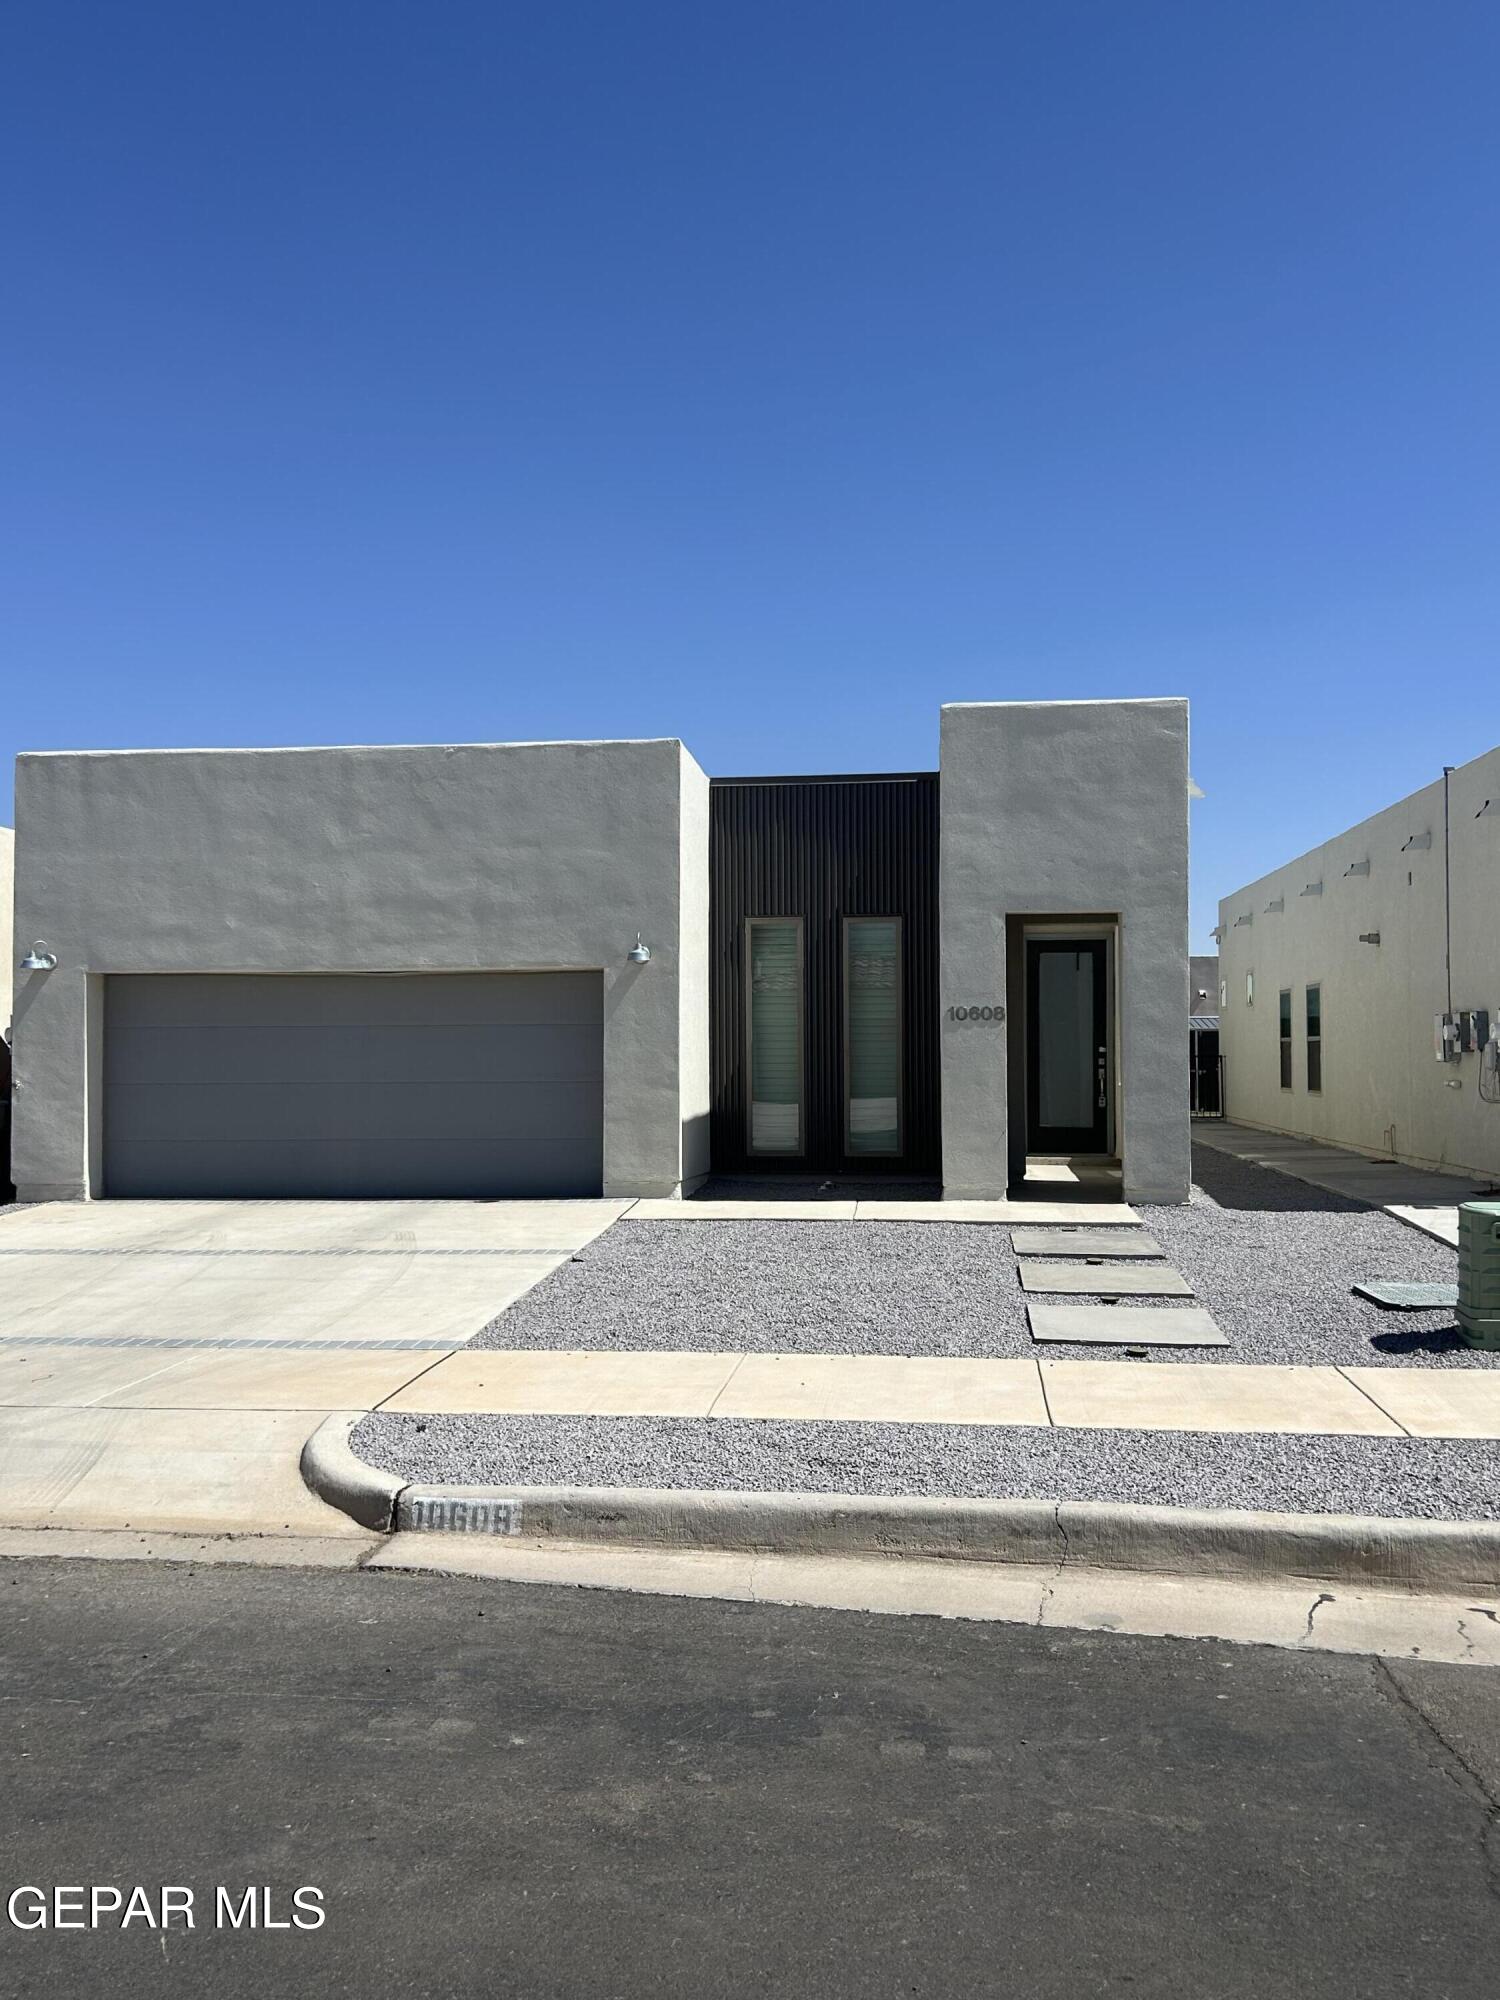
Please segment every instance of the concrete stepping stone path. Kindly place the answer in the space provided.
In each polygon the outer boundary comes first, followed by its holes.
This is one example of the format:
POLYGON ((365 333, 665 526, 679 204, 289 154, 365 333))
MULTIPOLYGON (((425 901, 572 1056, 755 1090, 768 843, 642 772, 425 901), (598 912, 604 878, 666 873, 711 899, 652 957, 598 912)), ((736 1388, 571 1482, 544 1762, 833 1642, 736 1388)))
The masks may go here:
POLYGON ((1075 1261, 1040 1261, 1023 1258, 1018 1262, 1022 1287, 1030 1293, 1060 1293, 1106 1296, 1135 1295, 1193 1297, 1192 1287, 1180 1273, 1166 1263, 1144 1264, 1111 1263, 1103 1260, 1075 1261))
POLYGON ((1034 1341, 1149 1347, 1170 1346, 1221 1347, 1230 1343, 1205 1309, 1194 1307, 1172 1307, 1136 1309, 1097 1304, 1075 1304, 1034 1301, 1027 1305, 1031 1331, 1034 1341))
POLYGON ((1031 1229, 1012 1229, 1012 1248, 1018 1256, 1134 1258, 1160 1258, 1165 1254, 1154 1238, 1139 1230, 1031 1229))

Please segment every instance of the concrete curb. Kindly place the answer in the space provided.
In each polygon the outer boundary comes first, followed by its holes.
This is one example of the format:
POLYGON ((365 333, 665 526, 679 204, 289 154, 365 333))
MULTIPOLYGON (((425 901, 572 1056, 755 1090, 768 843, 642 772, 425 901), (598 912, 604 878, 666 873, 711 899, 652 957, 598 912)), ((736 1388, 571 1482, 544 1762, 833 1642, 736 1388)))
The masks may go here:
POLYGON ((349 1436, 369 1412, 356 1410, 331 1413, 305 1443, 298 1461, 302 1478, 312 1492, 362 1525, 382 1533, 393 1531, 397 1502, 407 1483, 364 1462, 350 1449, 349 1436))
POLYGON ((1430 1592, 1495 1593, 1500 1587, 1500 1522, 1440 1522, 1416 1519, 1219 1511, 1092 1503, 637 1489, 450 1487, 410 1484, 400 1488, 394 1510, 397 1529, 521 1536, 622 1547, 826 1555, 884 1555, 1229 1578, 1322 1579, 1430 1592))
POLYGON ((371 1466, 352 1452, 349 1437, 367 1411, 330 1414, 303 1448, 300 1470, 310 1489, 369 1529, 537 1538, 624 1548, 840 1556, 889 1556, 1221 1578, 1326 1580, 1416 1591, 1490 1594, 1500 1591, 1500 1522, 1184 1509, 1111 1503, 629 1488, 445 1486, 411 1483, 371 1466))

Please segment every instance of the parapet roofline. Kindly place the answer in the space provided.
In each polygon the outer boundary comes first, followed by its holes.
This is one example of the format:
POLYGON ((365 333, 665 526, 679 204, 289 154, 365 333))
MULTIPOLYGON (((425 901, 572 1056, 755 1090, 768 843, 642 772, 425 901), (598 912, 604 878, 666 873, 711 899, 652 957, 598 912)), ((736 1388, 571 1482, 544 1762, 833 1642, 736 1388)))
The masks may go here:
POLYGON ((1055 709, 1076 707, 1171 706, 1188 706, 1189 699, 1186 695, 1174 696, 1143 697, 1043 698, 991 701, 979 700, 946 702, 939 705, 942 712, 955 709, 1055 709))
POLYGON ((741 776, 710 776, 710 787, 884 783, 916 783, 939 778, 940 773, 934 769, 917 771, 860 773, 799 773, 741 776))
POLYGON ((352 754, 398 751, 447 751, 540 748, 599 748, 671 745, 687 751, 686 743, 680 738, 647 738, 639 739, 545 739, 514 741, 457 742, 399 742, 348 744, 132 747, 100 749, 29 750, 18 753, 17 760, 108 758, 123 757, 312 755, 333 752, 352 754))

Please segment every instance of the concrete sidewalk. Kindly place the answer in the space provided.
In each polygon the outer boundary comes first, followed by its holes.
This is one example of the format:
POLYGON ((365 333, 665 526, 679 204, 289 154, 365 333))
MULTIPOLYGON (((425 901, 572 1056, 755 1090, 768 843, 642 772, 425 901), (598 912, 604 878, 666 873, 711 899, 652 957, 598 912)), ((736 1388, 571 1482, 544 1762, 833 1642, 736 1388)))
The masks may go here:
POLYGON ((332 1409, 374 1407, 472 1336, 479 1327, 612 1223, 625 1202, 147 1202, 47 1204, 0 1214, 0 1525, 290 1536, 358 1534, 352 1522, 308 1493, 297 1470, 302 1443, 332 1409))
POLYGON ((1393 1205, 1451 1207, 1484 1191, 1485 1183, 1468 1175, 1425 1169, 1373 1158, 1353 1150, 1227 1122, 1200 1119, 1193 1124, 1193 1142, 1271 1169, 1355 1201, 1390 1210, 1393 1205))
POLYGON ((258 1340, 262 1342, 420 1340, 431 1347, 456 1346, 613 1223, 629 1203, 602 1200, 515 1202, 129 1202, 51 1203, 0 1213, 0 1335, 258 1340))
POLYGON ((922 1357, 784 1353, 510 1350, 465 1350, 442 1358, 380 1404, 391 1414, 642 1416, 1086 1428, 1380 1437, 1500 1438, 1500 1375, 1445 1369, 1152 1364, 1035 1359, 966 1360, 922 1357))
POLYGON ((1138 1223, 1136 1209, 1120 1201, 1069 1198, 1065 1190, 1054 1198, 1048 1183, 1048 1192, 1037 1197, 952 1200, 850 1199, 640 1199, 630 1205, 622 1221, 698 1223, 733 1221, 824 1222, 907 1222, 947 1224, 1118 1226, 1138 1223))
POLYGON ((301 1536, 357 1534, 357 1526, 307 1492, 296 1467, 303 1443, 333 1410, 378 1409, 394 1414, 669 1416, 955 1426, 959 1431, 988 1426, 1385 1438, 1500 1439, 1500 1377, 1444 1370, 1219 1366, 1036 1360, 956 1361, 888 1356, 474 1351, 189 1353, 136 1345, 69 1351, 60 1360, 0 1342, 0 1525, 301 1536))

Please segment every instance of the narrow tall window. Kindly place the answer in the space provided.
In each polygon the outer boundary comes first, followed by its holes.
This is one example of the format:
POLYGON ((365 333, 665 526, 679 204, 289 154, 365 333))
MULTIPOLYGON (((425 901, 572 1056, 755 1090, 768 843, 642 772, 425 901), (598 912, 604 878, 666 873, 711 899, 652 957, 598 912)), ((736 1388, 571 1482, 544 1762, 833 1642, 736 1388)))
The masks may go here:
POLYGON ((749 1152, 756 1154, 798 1155, 803 1151, 803 1003, 802 926, 798 919, 751 919, 747 924, 749 1043, 749 1152))
POLYGON ((1306 1030, 1307 1088, 1309 1092, 1321 1092, 1321 990, 1319 985, 1309 985, 1306 989, 1306 1030))
POLYGON ((849 1155, 897 1155, 902 1149, 901 1108, 902 1073, 901 928, 900 919, 848 919, 844 929, 846 1083, 845 1148, 849 1155))
POLYGON ((1290 1090, 1292 1086, 1293 1060, 1292 1055, 1292 995, 1290 990, 1282 990, 1279 999, 1279 1040, 1280 1086, 1283 1090, 1290 1090))

